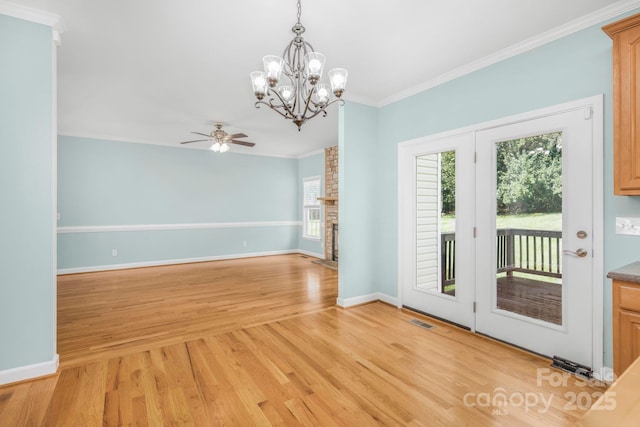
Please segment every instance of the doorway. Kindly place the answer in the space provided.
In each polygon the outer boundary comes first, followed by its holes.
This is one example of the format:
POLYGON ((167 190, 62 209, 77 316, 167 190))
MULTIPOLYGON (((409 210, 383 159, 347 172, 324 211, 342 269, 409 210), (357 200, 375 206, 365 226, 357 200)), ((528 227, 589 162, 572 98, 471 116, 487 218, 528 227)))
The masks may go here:
POLYGON ((591 367, 602 368, 602 99, 598 96, 444 134, 402 143, 399 147, 399 294, 402 305, 449 321, 470 329, 549 357, 557 356, 591 367))

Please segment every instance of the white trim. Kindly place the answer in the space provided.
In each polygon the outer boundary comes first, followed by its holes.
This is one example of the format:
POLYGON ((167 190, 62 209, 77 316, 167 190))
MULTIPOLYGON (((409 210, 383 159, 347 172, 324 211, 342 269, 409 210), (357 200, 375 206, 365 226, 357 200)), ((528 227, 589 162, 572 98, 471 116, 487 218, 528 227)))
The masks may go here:
POLYGON ((530 38, 477 60, 447 72, 423 83, 401 91, 380 101, 376 104, 368 104, 378 107, 382 107, 419 93, 471 73, 552 42, 577 32, 640 7, 640 0, 624 0, 616 3, 530 38))
POLYGON ((195 223, 173 224, 149 224, 127 225, 110 225, 88 226, 63 226, 57 228, 57 234, 85 233, 108 232, 150 231, 176 230, 199 229, 228 228, 267 227, 292 226, 301 226, 303 221, 264 221, 262 222, 238 222, 216 223, 195 223))
MULTIPOLYGON (((603 158, 604 146, 604 108, 603 101, 605 96, 601 94, 528 112, 468 126, 432 135, 423 136, 399 143, 398 149, 405 149, 411 146, 467 133, 473 133, 496 127, 508 125, 577 109, 589 107, 593 108, 593 183, 593 247, 598 249, 593 251, 593 264, 592 275, 594 279, 593 286, 593 315, 592 348, 593 368, 594 372, 606 372, 609 368, 604 366, 604 343, 603 339, 604 327, 604 194, 603 186, 604 174, 603 158)), ((398 264, 397 281, 399 300, 402 301, 403 271, 399 249, 398 254, 398 264)), ((405 224, 401 221, 402 215, 399 209, 398 216, 398 247, 404 244, 402 240, 405 224)), ((402 202, 402 197, 407 197, 408 192, 400 187, 398 191, 398 210, 402 202)))
POLYGON ((57 111, 58 90, 57 81, 57 46, 59 46, 54 37, 51 48, 52 50, 52 130, 51 138, 52 148, 52 174, 51 178, 52 184, 52 210, 51 214, 52 226, 52 252, 53 258, 51 282, 54 297, 52 302, 53 308, 53 321, 51 325, 53 338, 52 342, 53 346, 52 352, 56 355, 57 349, 57 297, 58 293, 56 280, 58 256, 57 251, 57 235, 56 231, 57 225, 57 210, 58 182, 57 178, 58 174, 57 147, 57 120, 58 116, 57 111))
POLYGON ((58 30, 54 28, 53 31, 52 35, 54 44, 57 48, 58 47, 62 45, 62 39, 61 32, 58 30))
POLYGON ((350 92, 345 92, 342 98, 351 103, 356 103, 368 106, 380 107, 384 105, 380 100, 376 101, 375 99, 358 94, 354 94, 350 92))
POLYGON ((612 368, 606 367, 604 367, 600 370, 594 370, 593 375, 595 379, 606 383, 610 385, 615 381, 616 377, 616 376, 612 368))
POLYGON ((388 304, 395 306, 399 309, 403 307, 400 303, 398 298, 394 297, 391 296, 381 292, 378 292, 377 295, 379 300, 388 304))
MULTIPOLYGON (((449 130, 434 134, 419 137, 398 143, 398 147, 407 147, 444 138, 455 136, 467 133, 473 133, 493 128, 517 123, 560 113, 572 110, 593 106, 598 103, 602 103, 603 94, 593 96, 530 111, 484 122, 473 124, 460 128, 449 130)), ((594 113, 599 112, 595 108, 594 113)))
POLYGON ((126 269, 169 265, 204 262, 235 259, 292 254, 299 253, 299 249, 293 249, 289 250, 284 250, 260 252, 255 253, 233 254, 213 256, 188 258, 140 262, 135 263, 117 264, 72 268, 58 269, 57 273, 58 275, 105 271, 126 269))
POLYGON ((593 256, 592 276, 595 281, 593 288, 592 305, 593 322, 592 329, 592 343, 593 371, 602 374, 601 380, 606 380, 613 377, 608 371, 612 372, 612 368, 604 366, 604 284, 605 280, 604 269, 604 160, 604 96, 601 95, 593 98, 592 108, 593 140, 592 144, 593 196, 592 221, 593 227, 593 248, 600 248, 593 256))
POLYGON ((298 249, 297 252, 303 255, 305 255, 321 259, 324 259, 324 254, 307 251, 302 249, 298 249))
POLYGON ((1 14, 28 21, 53 27, 57 25, 60 20, 60 16, 52 13, 21 5, 0 0, 0 14, 1 14))
POLYGON ((311 205, 305 204, 305 195, 306 197, 305 187, 306 183, 318 181, 318 188, 320 197, 323 197, 324 193, 323 188, 323 177, 319 175, 309 176, 303 177, 302 196, 302 216, 303 220, 301 221, 302 229, 301 239, 316 241, 322 241, 324 238, 324 211, 322 203, 316 199, 315 204, 311 205), (320 236, 315 236, 307 234, 306 217, 306 209, 319 209, 320 213, 320 236))
POLYGON ((44 376, 51 375, 56 373, 59 365, 59 357, 56 353, 52 360, 9 369, 0 371, 0 386, 21 381, 33 379, 44 376))
POLYGON ((380 301, 393 305, 401 309, 401 306, 398 299, 396 298, 380 292, 349 298, 338 298, 336 304, 343 308, 347 308, 371 302, 380 301))
MULTIPOLYGON (((177 145, 172 142, 155 141, 143 139, 123 137, 90 133, 72 132, 60 130, 59 135, 77 138, 83 138, 107 142, 117 142, 141 144, 151 145, 169 148, 180 149, 187 149, 194 150, 209 151, 209 148, 195 145, 177 145)), ((238 155, 243 155, 267 157, 295 159, 298 157, 294 155, 280 155, 250 152, 252 153, 230 151, 225 154, 238 155)))
MULTIPOLYGON (((309 157, 320 154, 324 154, 325 152, 325 148, 322 148, 303 154, 297 156, 297 159, 301 159, 304 158, 309 157)), ((328 147, 326 148, 331 148, 329 147, 328 147)))

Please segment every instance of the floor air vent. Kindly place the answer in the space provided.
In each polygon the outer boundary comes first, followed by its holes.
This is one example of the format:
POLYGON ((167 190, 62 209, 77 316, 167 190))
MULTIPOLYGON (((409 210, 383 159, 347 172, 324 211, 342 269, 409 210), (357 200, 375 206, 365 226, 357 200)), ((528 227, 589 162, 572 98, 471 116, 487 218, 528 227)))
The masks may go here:
POLYGON ((423 322, 417 319, 413 319, 409 322, 415 325, 419 326, 425 329, 432 329, 433 327, 434 326, 424 322, 423 322))

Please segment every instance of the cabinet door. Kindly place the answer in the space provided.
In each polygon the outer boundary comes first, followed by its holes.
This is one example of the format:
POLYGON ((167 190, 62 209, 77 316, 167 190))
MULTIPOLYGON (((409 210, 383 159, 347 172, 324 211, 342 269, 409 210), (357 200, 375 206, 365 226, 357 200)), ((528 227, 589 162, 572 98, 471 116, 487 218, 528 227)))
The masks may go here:
POLYGON ((619 316, 619 345, 618 349, 619 353, 619 365, 616 370, 618 375, 622 374, 627 367, 630 366, 633 361, 640 356, 640 313, 625 311, 620 311, 619 316))
POLYGON ((602 28, 613 40, 614 110, 614 193, 620 195, 640 195, 640 14, 638 14, 602 28))

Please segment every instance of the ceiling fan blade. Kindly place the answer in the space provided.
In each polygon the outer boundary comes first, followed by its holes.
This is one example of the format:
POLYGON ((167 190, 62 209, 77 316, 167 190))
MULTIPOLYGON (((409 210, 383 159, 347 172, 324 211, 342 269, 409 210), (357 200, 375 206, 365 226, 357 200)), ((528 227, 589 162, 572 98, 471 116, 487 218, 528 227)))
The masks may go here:
POLYGON ((255 143, 244 141, 233 140, 229 140, 228 142, 240 145, 251 147, 255 146, 255 143))
POLYGON ((242 133, 236 133, 238 134, 227 135, 227 138, 231 139, 242 138, 249 137, 246 134, 242 133))
POLYGON ((180 142, 180 144, 186 144, 190 143, 203 141, 207 141, 209 139, 198 139, 200 140, 196 140, 180 142))
POLYGON ((198 132, 194 132, 192 131, 191 133, 207 137, 207 138, 211 138, 211 135, 198 132))

